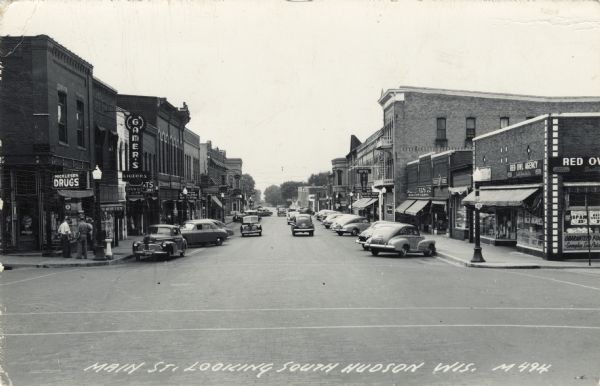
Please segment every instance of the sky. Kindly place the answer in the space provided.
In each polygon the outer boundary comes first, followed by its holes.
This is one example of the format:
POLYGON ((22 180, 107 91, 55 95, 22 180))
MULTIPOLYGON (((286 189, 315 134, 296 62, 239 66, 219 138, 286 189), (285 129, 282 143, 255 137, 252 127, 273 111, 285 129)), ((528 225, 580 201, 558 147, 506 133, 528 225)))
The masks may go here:
POLYGON ((211 1, 23 1, 9 2, 0 0, 0 34, 13 36, 46 34, 94 65, 94 75, 122 93, 165 97, 177 107, 186 102, 192 114, 188 128, 227 152, 227 156, 243 158, 243 172, 253 176, 259 190, 289 180, 307 180, 311 173, 331 170, 331 159, 347 155, 352 134, 363 140, 382 126, 383 116, 378 100, 383 89, 411 86, 552 96, 600 96, 600 3, 592 1, 441 1, 352 1, 318 0, 307 2, 277 0, 211 1))

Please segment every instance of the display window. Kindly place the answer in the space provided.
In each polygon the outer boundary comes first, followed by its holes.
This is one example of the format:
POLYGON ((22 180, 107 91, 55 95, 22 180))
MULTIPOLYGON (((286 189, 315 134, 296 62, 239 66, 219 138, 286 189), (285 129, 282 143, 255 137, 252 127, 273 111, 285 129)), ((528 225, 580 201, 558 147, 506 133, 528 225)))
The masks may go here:
POLYGON ((520 209, 517 213, 517 245, 538 250, 543 250, 544 237, 543 226, 543 218, 535 215, 524 209, 520 209))
POLYGON ((563 249, 564 252, 588 252, 588 248, 595 252, 600 251, 600 193, 593 192, 587 193, 566 193, 566 209, 564 214, 563 249))
POLYGON ((467 208, 460 203, 464 197, 464 194, 459 196, 453 196, 452 201, 453 199, 453 207, 452 205, 453 210, 454 228, 457 229, 466 230, 468 229, 467 212, 467 208))
POLYGON ((515 211, 516 210, 512 209, 497 208, 490 213, 480 213, 481 235, 484 237, 500 240, 517 240, 516 230, 515 211))

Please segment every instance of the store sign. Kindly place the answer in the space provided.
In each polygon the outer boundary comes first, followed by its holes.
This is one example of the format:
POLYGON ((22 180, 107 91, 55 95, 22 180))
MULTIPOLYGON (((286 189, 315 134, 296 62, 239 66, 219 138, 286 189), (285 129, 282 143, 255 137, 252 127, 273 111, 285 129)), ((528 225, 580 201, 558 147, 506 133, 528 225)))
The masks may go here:
MULTIPOLYGON (((588 222, 587 221, 587 213, 585 210, 581 211, 577 210, 570 210, 570 225, 575 226, 580 225, 587 226, 588 222)), ((589 225, 600 225, 600 211, 594 210, 590 210, 589 213, 590 217, 589 221, 589 225)))
POLYGON ((143 171, 123 171, 122 174, 122 180, 125 181, 145 181, 150 179, 150 177, 148 173, 143 171))
POLYGON ((529 161, 514 163, 507 165, 507 178, 516 178, 538 176, 542 176, 542 160, 529 160, 529 161))
POLYGON ((126 193, 129 198, 141 198, 146 194, 153 193, 155 189, 155 185, 154 181, 150 180, 151 181, 146 181, 136 184, 128 183, 126 187, 126 193))
POLYGON ((432 192, 432 186, 430 185, 426 185, 424 186, 418 186, 415 191, 408 190, 406 194, 410 197, 430 197, 432 192))
POLYGON ((129 131, 129 143, 130 149, 129 153, 130 169, 133 172, 141 172, 143 169, 143 164, 142 160, 143 154, 143 135, 142 135, 146 125, 146 120, 140 115, 132 114, 127 116, 125 123, 126 127, 129 131))
POLYGON ((69 173, 55 174, 53 177, 53 187, 56 189, 87 189, 86 176, 86 172, 81 172, 79 173, 69 173))
POLYGON ((575 172, 579 173, 584 172, 600 172, 600 156, 564 156, 562 157, 556 157, 550 158, 550 166, 553 173, 568 173, 575 172))
POLYGON ((181 192, 179 192, 179 200, 183 200, 187 199, 189 201, 194 201, 199 199, 200 195, 200 194, 199 190, 195 189, 196 190, 191 189, 187 189, 187 195, 185 195, 181 192))
POLYGON ((487 181, 491 181, 491 168, 489 167, 477 167, 473 173, 473 180, 476 182, 487 181))
POLYGON ((361 193, 361 198, 378 198, 379 196, 379 192, 375 191, 365 191, 361 193))
POLYGON ((600 233, 590 233, 588 238, 587 230, 580 232, 563 233, 563 251, 587 251, 589 246, 592 251, 600 251, 600 233), (591 238, 591 245, 589 245, 589 241, 591 238))
POLYGON ((432 179, 432 185, 440 186, 441 185, 446 185, 448 184, 448 180, 447 177, 438 176, 438 177, 432 179))

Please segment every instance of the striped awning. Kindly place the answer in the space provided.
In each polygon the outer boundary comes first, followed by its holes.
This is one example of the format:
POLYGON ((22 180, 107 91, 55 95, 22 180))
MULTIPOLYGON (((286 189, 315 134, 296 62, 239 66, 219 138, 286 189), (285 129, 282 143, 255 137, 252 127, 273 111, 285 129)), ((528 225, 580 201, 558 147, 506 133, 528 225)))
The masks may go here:
POLYGON ((405 212, 405 214, 416 216, 421 211, 429 204, 430 204, 430 200, 416 200, 414 204, 409 207, 405 212))
POLYGON ((216 196, 212 195, 211 198, 213 202, 217 205, 222 208, 223 206, 221 202, 216 196))
POLYGON ((524 201, 530 197, 538 191, 538 188, 529 188, 525 189, 490 189, 480 190, 479 199, 475 196, 476 192, 474 190, 462 200, 462 205, 470 205, 472 206, 479 202, 482 206, 495 207, 517 207, 524 206, 524 201))
POLYGON ((404 214, 406 210, 407 209, 417 200, 413 200, 409 199, 410 200, 406 200, 403 202, 397 207, 396 208, 396 212, 402 214, 404 214))

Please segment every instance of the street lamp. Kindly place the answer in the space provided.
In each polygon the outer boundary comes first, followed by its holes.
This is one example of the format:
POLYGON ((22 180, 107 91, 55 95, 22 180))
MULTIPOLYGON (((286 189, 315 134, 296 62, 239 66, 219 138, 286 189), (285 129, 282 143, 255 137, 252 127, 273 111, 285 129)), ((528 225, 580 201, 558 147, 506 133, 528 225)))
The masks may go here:
POLYGON ((482 175, 481 169, 477 168, 473 174, 473 181, 475 193, 475 222, 474 226, 475 234, 475 243, 473 255, 471 262, 476 263, 486 262, 485 261, 482 255, 482 249, 480 243, 480 209, 484 206, 479 202, 480 194, 478 184, 478 182, 482 180, 482 175))
POLYGON ((387 192, 387 190, 384 186, 381 190, 381 195, 380 210, 380 214, 379 218, 380 220, 384 220, 385 210, 385 195, 387 192))
POLYGON ((105 259, 101 237, 101 231, 100 233, 101 223, 100 218, 101 214, 100 203, 100 181, 102 177, 102 172, 97 164, 97 166, 92 172, 92 176, 94 181, 95 195, 95 224, 94 226, 96 234, 95 241, 95 260, 103 260, 105 259))
POLYGON ((182 191, 184 204, 184 210, 182 223, 186 221, 187 220, 187 216, 188 206, 187 199, 188 191, 186 187, 184 187, 182 191))
POLYGON ((225 222, 225 193, 222 192, 220 195, 221 196, 222 212, 222 221, 225 222))
POLYGON ((354 192, 351 191, 349 194, 350 200, 350 213, 352 213, 353 207, 352 209, 353 200, 354 192))

